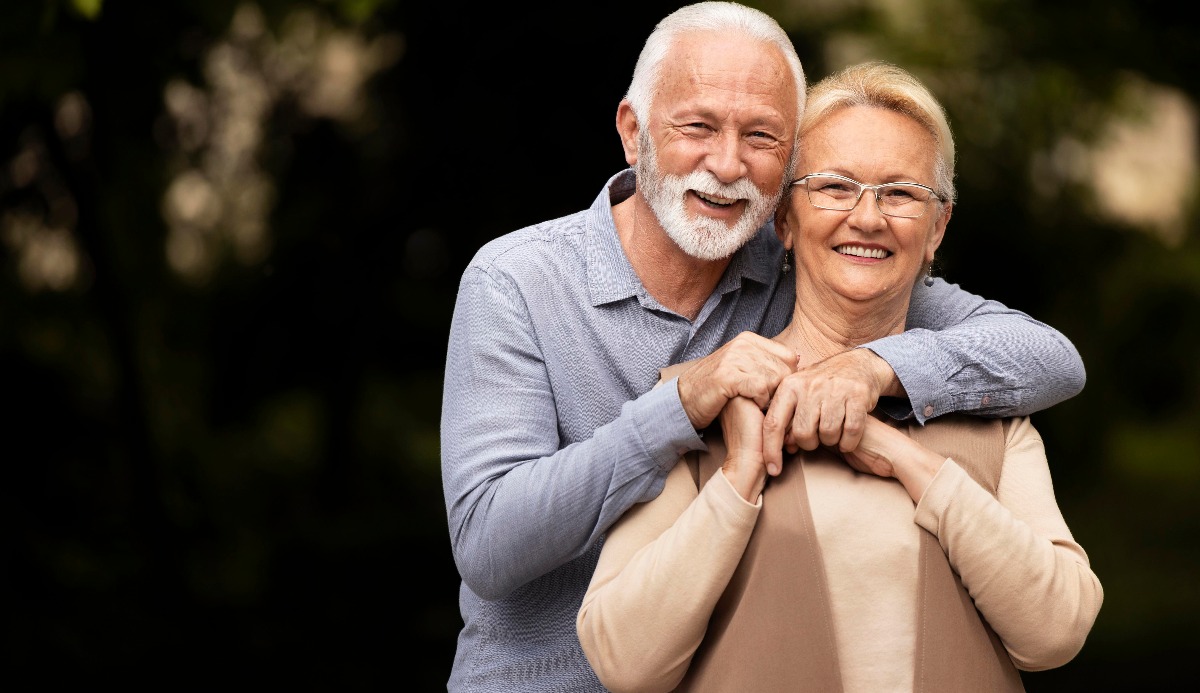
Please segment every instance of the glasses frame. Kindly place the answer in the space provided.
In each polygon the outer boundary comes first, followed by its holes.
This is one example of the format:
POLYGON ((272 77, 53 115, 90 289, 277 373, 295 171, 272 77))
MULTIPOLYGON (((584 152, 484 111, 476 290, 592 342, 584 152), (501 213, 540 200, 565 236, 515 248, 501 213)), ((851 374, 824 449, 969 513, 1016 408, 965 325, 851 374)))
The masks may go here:
POLYGON ((864 192, 869 190, 873 192, 877 209, 881 214, 896 218, 919 218, 923 216, 928 208, 928 204, 923 205, 921 212, 915 215, 907 215, 886 211, 881 203, 880 189, 897 185, 917 187, 929 192, 932 198, 942 202, 943 198, 933 189, 922 184, 908 181, 899 181, 877 184, 865 184, 843 175, 824 172, 813 172, 795 180, 790 184, 793 186, 805 183, 811 178, 817 177, 834 178, 858 186, 858 192, 853 205, 845 209, 824 206, 816 203, 811 196, 812 190, 805 184, 806 197, 812 206, 821 209, 832 211, 851 211, 857 207, 864 192))

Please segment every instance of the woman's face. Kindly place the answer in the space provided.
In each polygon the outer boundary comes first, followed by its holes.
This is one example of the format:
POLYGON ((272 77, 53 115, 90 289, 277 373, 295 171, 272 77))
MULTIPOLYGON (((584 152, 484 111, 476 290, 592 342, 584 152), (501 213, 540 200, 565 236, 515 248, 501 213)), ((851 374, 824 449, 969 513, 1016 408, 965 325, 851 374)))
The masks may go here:
MULTIPOLYGON (((791 237, 797 263, 807 277, 851 300, 866 300, 909 292, 926 262, 932 260, 950 216, 951 206, 930 198, 918 219, 883 215, 875 198, 875 191, 865 189, 853 210, 839 211, 817 208, 811 204, 803 183, 795 187, 780 230, 791 237)), ((867 185, 910 181, 933 188, 936 145, 932 135, 910 117, 878 107, 855 106, 837 110, 803 136, 796 177, 818 172, 838 174, 867 185)))

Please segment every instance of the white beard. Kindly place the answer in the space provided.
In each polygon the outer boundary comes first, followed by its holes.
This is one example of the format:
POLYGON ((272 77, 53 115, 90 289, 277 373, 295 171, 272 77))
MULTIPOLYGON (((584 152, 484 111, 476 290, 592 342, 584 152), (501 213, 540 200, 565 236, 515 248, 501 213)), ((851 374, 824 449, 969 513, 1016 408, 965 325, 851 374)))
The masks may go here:
POLYGON ((772 196, 765 195, 747 178, 743 177, 730 184, 723 184, 711 172, 698 170, 682 176, 662 174, 658 166, 653 142, 647 137, 640 140, 639 156, 636 168, 637 183, 659 222, 670 238, 688 255, 703 260, 716 260, 728 257, 750 240, 761 226, 767 222, 780 200, 782 191, 772 196), (695 190, 705 194, 730 199, 744 199, 747 203, 745 210, 731 229, 724 221, 701 215, 693 216, 688 214, 685 203, 688 190, 695 190))

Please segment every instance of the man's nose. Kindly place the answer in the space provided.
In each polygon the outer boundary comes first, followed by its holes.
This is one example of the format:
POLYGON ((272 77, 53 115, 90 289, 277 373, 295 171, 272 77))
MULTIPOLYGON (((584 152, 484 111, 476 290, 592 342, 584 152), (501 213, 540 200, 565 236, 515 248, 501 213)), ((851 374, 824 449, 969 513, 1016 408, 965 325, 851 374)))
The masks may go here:
POLYGON ((714 136, 712 147, 706 159, 706 164, 709 170, 723 183, 731 183, 747 175, 748 171, 742 155, 742 144, 738 134, 723 131, 714 136))

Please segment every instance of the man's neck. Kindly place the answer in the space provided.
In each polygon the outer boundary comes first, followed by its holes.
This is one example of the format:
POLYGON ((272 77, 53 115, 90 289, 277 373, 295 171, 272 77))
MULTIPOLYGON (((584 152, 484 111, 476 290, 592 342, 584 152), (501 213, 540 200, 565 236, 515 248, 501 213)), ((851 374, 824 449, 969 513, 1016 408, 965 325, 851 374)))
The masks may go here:
POLYGON ((613 218, 622 247, 633 269, 650 295, 665 307, 691 320, 695 319, 716 287, 731 258, 712 261, 701 260, 688 255, 669 237, 644 199, 636 193, 613 207, 613 218))

